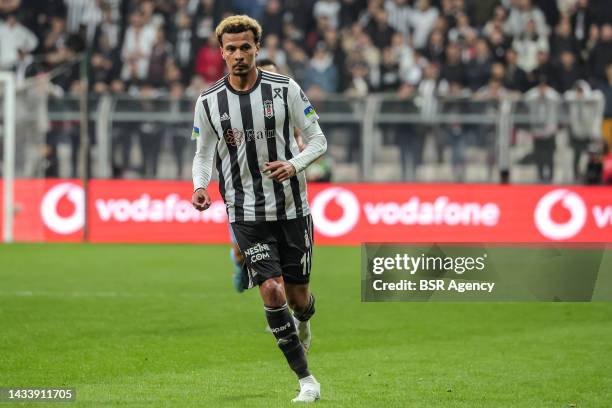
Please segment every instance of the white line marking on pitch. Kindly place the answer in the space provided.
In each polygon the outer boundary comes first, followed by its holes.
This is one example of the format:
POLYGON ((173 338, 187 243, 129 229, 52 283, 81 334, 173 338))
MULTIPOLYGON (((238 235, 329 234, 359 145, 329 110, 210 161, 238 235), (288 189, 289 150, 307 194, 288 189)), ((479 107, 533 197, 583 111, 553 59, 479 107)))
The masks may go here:
POLYGON ((174 293, 170 294, 160 293, 117 292, 111 291, 89 292, 83 292, 79 291, 69 292, 43 291, 31 291, 23 290, 21 291, 0 291, 0 296, 9 297, 45 297, 76 298, 80 297, 87 298, 148 298, 152 297, 159 298, 205 298, 207 295, 194 293, 174 293))

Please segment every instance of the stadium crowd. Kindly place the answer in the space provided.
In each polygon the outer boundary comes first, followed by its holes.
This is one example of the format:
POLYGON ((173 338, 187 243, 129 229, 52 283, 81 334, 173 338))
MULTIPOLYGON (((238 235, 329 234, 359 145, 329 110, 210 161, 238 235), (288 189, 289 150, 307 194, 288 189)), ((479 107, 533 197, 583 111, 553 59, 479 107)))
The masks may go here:
MULTIPOLYGON (((360 97, 375 92, 392 92, 402 96, 471 92, 475 95, 494 96, 506 92, 520 92, 533 99, 575 98, 596 93, 605 100, 605 116, 612 119, 612 6, 605 0, 224 0, 0 0, 0 69, 14 69, 19 80, 64 66, 89 47, 92 51, 90 73, 91 91, 95 93, 127 93, 134 96, 195 96, 223 75, 225 68, 214 33, 215 26, 225 15, 243 13, 259 19, 264 29, 260 57, 273 59, 281 71, 294 77, 314 100, 335 92, 360 97)), ((53 78, 54 84, 63 92, 77 92, 80 88, 78 63, 53 78)), ((586 150, 584 140, 597 130, 583 128, 572 132, 573 148, 586 150)), ((536 137, 544 146, 551 130, 544 128, 536 137)), ((540 180, 547 181, 552 177, 542 168, 540 180)))

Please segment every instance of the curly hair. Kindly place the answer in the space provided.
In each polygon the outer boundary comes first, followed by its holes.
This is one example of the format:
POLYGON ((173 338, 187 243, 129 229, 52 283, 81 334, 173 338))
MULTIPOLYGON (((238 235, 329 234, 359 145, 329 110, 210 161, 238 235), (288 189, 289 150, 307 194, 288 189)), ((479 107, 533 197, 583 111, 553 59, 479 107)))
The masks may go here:
POLYGON ((255 43, 259 43, 262 35, 262 29, 260 24, 254 19, 246 15, 234 15, 223 19, 215 29, 215 34, 220 45, 222 45, 222 35, 226 33, 241 33, 247 31, 253 32, 255 40, 255 43))

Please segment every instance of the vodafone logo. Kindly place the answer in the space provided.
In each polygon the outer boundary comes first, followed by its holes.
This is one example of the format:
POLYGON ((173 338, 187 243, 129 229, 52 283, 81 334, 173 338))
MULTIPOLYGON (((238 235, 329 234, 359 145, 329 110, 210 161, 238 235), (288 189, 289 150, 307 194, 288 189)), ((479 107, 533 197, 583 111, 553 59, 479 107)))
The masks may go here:
POLYGON ((360 214, 360 205, 356 196, 349 190, 339 187, 332 187, 324 190, 317 194, 312 202, 311 209, 311 213, 314 219, 314 226, 319 234, 329 237, 336 237, 344 235, 352 230, 358 222, 360 214), (327 217, 326 212, 327 206, 332 202, 342 208, 342 216, 336 220, 331 220, 327 217))
POLYGON ((58 234, 65 235, 74 233, 84 227, 84 193, 83 188, 73 183, 67 182, 58 184, 51 188, 45 195, 42 200, 40 209, 43 222, 50 230, 58 234), (65 198, 70 201, 74 208, 73 213, 67 216, 59 214, 59 202, 65 198))
POLYGON ((545 194, 540 200, 536 206, 534 214, 534 220, 537 228, 542 235, 552 240, 563 240, 572 238, 580 232, 585 225, 587 218, 587 209, 585 203, 579 195, 566 189, 558 189, 545 194), (552 216, 553 208, 558 204, 562 205, 570 214, 569 220, 562 222, 555 221, 552 216))

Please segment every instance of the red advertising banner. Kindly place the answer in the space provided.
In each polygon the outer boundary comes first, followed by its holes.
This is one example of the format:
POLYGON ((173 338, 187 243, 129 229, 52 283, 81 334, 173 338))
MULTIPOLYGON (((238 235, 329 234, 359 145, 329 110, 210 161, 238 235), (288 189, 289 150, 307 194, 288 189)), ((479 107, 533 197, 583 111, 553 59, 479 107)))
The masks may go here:
MULTIPOLYGON (((524 186, 435 184, 309 184, 309 200, 315 228, 315 241, 320 244, 359 244, 363 242, 612 242, 612 189, 608 187, 558 186, 524 186)), ((187 182, 157 181, 95 180, 90 184, 88 213, 90 242, 130 242, 221 243, 229 241, 226 211, 215 183, 209 189, 214 204, 206 212, 199 212, 191 207, 191 184, 187 182)), ((83 202, 84 192, 79 181, 73 180, 17 180, 15 186, 15 239, 19 241, 78 241, 82 239, 85 214, 83 202)))

